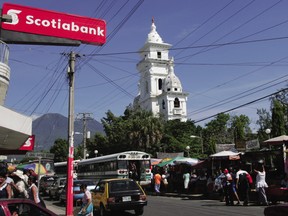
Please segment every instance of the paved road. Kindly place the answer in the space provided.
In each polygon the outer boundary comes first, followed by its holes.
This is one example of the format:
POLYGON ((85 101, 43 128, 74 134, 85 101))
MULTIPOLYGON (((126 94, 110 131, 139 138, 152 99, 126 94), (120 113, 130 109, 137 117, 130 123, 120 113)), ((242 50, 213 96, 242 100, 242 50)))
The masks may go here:
MULTIPOLYGON (((178 197, 152 196, 148 196, 148 204, 145 208, 143 216, 151 216, 155 215, 160 216, 188 216, 192 215, 201 216, 209 216, 213 215, 226 216, 263 216, 264 208, 266 207, 252 205, 247 207, 241 206, 225 206, 224 203, 217 200, 193 200, 183 197, 182 198, 178 197)), ((65 215, 65 206, 61 206, 58 201, 52 201, 47 198, 44 198, 47 208, 53 211, 59 215, 65 215)), ((134 215, 134 211, 130 211, 123 214, 123 216, 130 216, 134 215)))

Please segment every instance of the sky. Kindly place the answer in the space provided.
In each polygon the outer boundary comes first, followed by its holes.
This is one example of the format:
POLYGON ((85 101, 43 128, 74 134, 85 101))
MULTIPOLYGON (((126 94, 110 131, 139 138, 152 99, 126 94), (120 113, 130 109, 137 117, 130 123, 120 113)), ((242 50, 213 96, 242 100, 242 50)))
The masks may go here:
MULTIPOLYGON (((138 1, 114 0, 99 1, 91 0, 82 1, 76 0, 65 1, 61 0, 10 0, 9 3, 106 20, 107 27, 107 42, 102 46, 88 45, 83 44, 78 47, 32 45, 9 45, 10 49, 9 65, 11 69, 10 84, 5 102, 5 107, 30 116, 40 116, 47 113, 59 113, 68 117, 68 83, 66 77, 68 57, 62 53, 69 54, 72 50, 81 56, 76 59, 75 84, 75 116, 81 113, 90 113, 98 122, 104 117, 109 109, 117 116, 123 115, 125 108, 132 103, 138 91, 139 74, 135 65, 141 60, 138 51, 144 45, 151 27, 151 20, 154 19, 157 30, 164 42, 172 45, 168 55, 174 58, 174 71, 182 83, 183 91, 189 93, 187 104, 188 118, 203 126, 208 122, 212 120, 211 116, 230 110, 231 115, 247 115, 251 121, 251 126, 253 130, 257 129, 256 121, 258 120, 257 109, 270 109, 269 95, 287 87, 288 35, 288 0, 193 0, 189 1, 155 0, 138 1)), ((6 1, 0 1, 2 5, 6 1)))

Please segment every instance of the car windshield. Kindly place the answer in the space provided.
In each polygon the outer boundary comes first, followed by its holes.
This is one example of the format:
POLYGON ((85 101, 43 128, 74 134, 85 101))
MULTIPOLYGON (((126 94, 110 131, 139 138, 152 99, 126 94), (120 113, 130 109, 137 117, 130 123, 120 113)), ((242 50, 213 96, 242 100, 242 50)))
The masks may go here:
POLYGON ((87 186, 92 185, 96 185, 91 181, 75 181, 73 184, 74 187, 79 187, 83 184, 86 184, 87 186))
POLYGON ((119 191, 124 190, 139 190, 139 188, 137 184, 133 181, 113 181, 111 182, 110 183, 110 187, 109 187, 111 192, 119 191))

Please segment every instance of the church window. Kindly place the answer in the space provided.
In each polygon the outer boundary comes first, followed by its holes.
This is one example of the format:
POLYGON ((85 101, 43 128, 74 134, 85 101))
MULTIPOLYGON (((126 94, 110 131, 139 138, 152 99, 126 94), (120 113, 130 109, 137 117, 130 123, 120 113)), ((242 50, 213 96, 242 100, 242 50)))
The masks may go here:
POLYGON ((179 108, 180 106, 180 102, 178 98, 175 98, 174 102, 174 106, 175 108, 179 108))
POLYGON ((174 91, 177 91, 177 88, 174 88, 174 91))
POLYGON ((146 80, 146 93, 148 93, 149 92, 148 83, 146 80))
POLYGON ((162 88, 162 79, 158 79, 158 89, 161 90, 162 88))
POLYGON ((161 52, 157 52, 157 58, 161 59, 161 52))
POLYGON ((162 104, 162 109, 165 109, 165 101, 163 99, 162 104))
POLYGON ((170 88, 167 88, 168 93, 170 90, 170 88))

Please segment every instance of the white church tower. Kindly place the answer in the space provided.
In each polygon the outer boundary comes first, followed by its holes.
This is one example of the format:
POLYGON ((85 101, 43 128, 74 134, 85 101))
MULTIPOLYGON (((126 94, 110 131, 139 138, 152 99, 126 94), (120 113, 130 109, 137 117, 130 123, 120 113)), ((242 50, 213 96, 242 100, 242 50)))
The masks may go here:
POLYGON ((155 117, 161 115, 167 120, 179 119, 182 121, 187 121, 187 108, 186 106, 188 93, 182 92, 182 86, 180 81, 174 72, 174 59, 169 57, 169 49, 171 45, 163 42, 163 40, 157 32, 154 20, 152 20, 151 30, 145 44, 139 51, 141 58, 140 62, 137 65, 137 69, 140 73, 139 90, 138 96, 134 100, 134 106, 142 108, 142 109, 152 111, 155 117))

